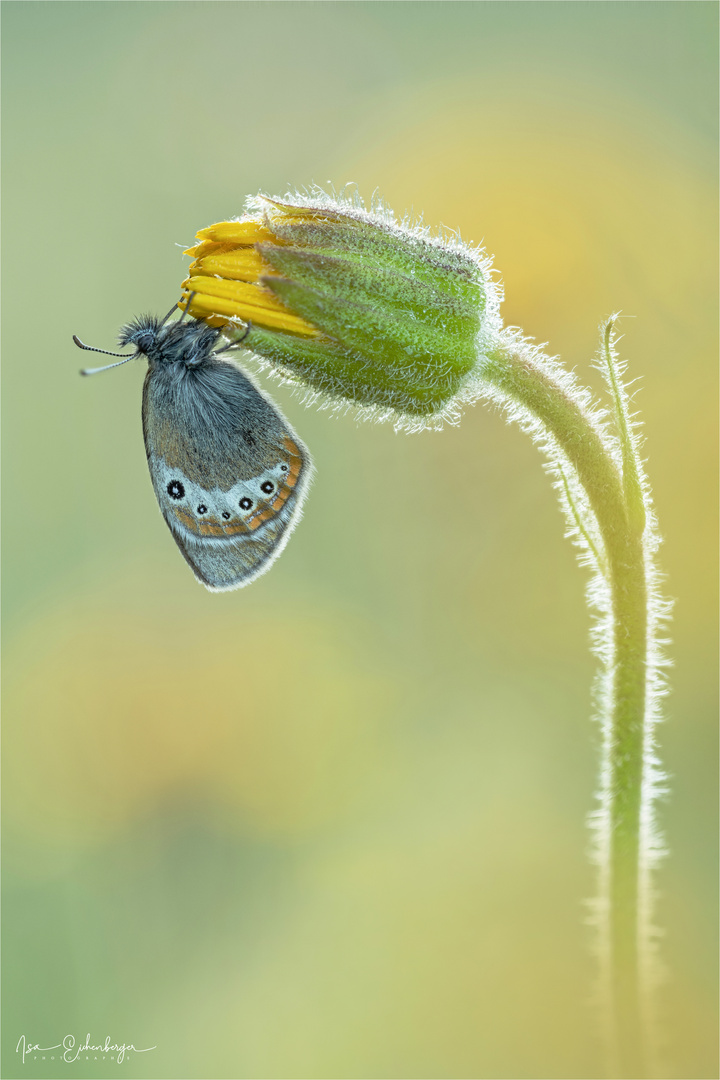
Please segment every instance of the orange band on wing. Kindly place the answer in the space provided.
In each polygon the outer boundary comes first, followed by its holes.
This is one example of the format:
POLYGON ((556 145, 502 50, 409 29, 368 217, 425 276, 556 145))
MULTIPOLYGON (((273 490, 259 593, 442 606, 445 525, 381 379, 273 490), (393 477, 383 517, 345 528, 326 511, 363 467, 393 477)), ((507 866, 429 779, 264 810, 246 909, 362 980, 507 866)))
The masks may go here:
POLYGON ((261 501, 252 517, 244 520, 234 520, 226 524, 214 518, 206 518, 199 520, 185 509, 172 508, 176 518, 193 534, 204 537, 232 537, 241 534, 255 531, 281 511, 297 483, 303 467, 303 460, 300 450, 293 440, 286 436, 283 440, 284 447, 288 455, 288 472, 283 478, 271 503, 261 501))
POLYGON ((281 510, 284 505, 290 496, 297 480, 297 475, 289 481, 289 476, 285 476, 285 482, 279 485, 276 495, 272 503, 261 502, 255 514, 250 520, 248 524, 250 529, 254 530, 281 510))
POLYGON ((212 518, 199 521, 186 511, 178 508, 174 512, 179 521, 195 535, 213 537, 229 537, 248 532, 253 527, 240 519, 224 524, 212 518))
POLYGON ((290 488, 294 487, 297 482, 302 466, 303 460, 298 447, 290 438, 286 436, 283 441, 285 448, 288 452, 289 456, 289 471, 284 480, 285 484, 290 488))
POLYGON ((241 521, 232 522, 226 525, 208 521, 198 522, 200 535, 204 535, 217 537, 232 536, 248 532, 248 527, 245 522, 241 521))

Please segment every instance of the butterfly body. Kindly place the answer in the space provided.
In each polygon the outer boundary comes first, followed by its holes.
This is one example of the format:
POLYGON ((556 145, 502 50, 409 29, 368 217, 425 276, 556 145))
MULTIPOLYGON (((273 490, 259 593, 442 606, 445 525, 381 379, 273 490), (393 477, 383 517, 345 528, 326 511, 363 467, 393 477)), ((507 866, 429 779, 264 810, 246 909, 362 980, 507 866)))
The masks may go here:
POLYGON ((212 592, 240 588, 265 571, 280 553, 299 517, 312 469, 308 452, 274 405, 235 364, 219 355, 220 332, 200 321, 167 323, 146 315, 122 329, 120 344, 132 346, 148 360, 142 403, 143 430, 150 475, 161 512, 177 544, 196 577, 212 592))

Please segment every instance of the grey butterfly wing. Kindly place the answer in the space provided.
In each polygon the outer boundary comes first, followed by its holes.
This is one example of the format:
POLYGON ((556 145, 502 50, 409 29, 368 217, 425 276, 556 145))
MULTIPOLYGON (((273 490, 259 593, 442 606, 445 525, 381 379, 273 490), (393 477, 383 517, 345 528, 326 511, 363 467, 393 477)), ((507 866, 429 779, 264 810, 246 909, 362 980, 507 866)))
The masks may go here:
POLYGON ((313 469, 308 452, 277 409, 233 363, 218 359, 195 370, 175 365, 151 366, 146 376, 143 394, 143 427, 150 474, 160 509, 182 554, 198 579, 211 591, 239 589, 267 570, 283 549, 299 517, 313 469))

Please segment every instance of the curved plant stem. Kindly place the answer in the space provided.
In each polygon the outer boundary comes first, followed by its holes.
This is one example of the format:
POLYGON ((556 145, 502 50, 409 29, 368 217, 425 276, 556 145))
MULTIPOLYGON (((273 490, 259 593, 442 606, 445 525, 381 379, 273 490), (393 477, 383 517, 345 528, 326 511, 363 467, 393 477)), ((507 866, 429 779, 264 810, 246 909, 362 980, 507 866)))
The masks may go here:
POLYGON ((500 347, 482 358, 480 373, 491 395, 539 441, 556 476, 559 493, 576 538, 598 575, 591 598, 602 613, 595 643, 603 665, 598 697, 603 736, 600 807, 596 822, 600 886, 597 913, 600 932, 603 996, 608 1018, 612 1073, 627 1078, 646 1076, 649 928, 648 870, 652 855, 651 818, 653 787, 650 732, 653 716, 653 678, 648 679, 648 661, 656 655, 649 635, 654 631, 651 549, 644 541, 645 515, 637 512, 637 497, 643 493, 637 449, 627 411, 627 399, 612 361, 610 338, 606 330, 608 376, 619 430, 615 436, 609 431, 604 417, 590 406, 588 393, 578 388, 572 376, 518 336, 508 333, 500 347))

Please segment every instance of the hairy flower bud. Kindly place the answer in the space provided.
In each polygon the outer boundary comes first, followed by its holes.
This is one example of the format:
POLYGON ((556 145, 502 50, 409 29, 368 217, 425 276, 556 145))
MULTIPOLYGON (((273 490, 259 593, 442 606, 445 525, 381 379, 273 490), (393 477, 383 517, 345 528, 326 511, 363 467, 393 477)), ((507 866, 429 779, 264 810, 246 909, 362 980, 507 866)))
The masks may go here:
POLYGON ((391 212, 381 207, 368 211, 358 201, 340 200, 316 191, 312 197, 289 196, 282 200, 261 196, 248 200, 246 217, 214 225, 197 233, 200 244, 188 252, 193 256, 182 307, 190 300, 190 314, 216 325, 251 324, 246 346, 275 370, 321 397, 371 408, 375 416, 397 415, 423 427, 422 418, 452 418, 460 401, 471 399, 478 359, 495 339, 499 328, 499 288, 490 278, 489 260, 454 238, 432 237, 427 230, 396 223, 391 212))

